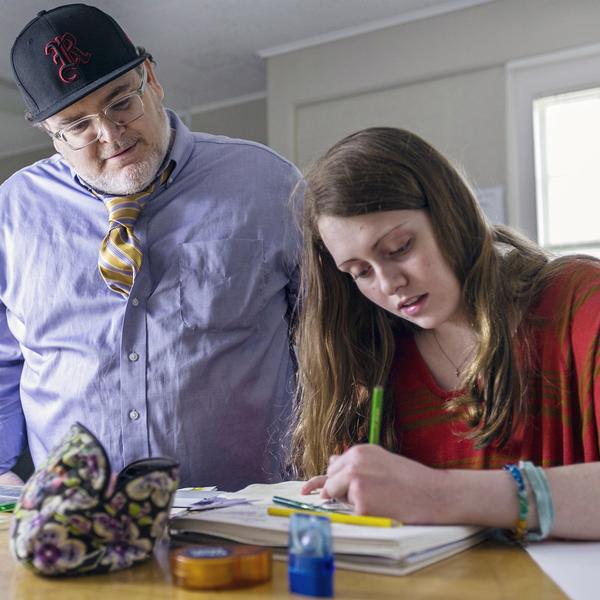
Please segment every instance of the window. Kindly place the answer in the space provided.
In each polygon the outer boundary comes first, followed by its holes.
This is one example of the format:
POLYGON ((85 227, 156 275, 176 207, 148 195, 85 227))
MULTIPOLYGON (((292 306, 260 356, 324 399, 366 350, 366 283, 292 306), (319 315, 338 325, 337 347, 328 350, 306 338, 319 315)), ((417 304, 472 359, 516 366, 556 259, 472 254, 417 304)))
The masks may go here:
POLYGON ((535 179, 538 241, 541 245, 558 254, 581 252, 600 256, 600 180, 597 175, 600 153, 600 87, 568 93, 548 96, 533 101, 533 126, 535 161, 535 179))
POLYGON ((507 64, 507 201, 508 223, 557 254, 583 252, 600 256, 600 184, 596 181, 600 156, 600 43, 513 61, 507 64))

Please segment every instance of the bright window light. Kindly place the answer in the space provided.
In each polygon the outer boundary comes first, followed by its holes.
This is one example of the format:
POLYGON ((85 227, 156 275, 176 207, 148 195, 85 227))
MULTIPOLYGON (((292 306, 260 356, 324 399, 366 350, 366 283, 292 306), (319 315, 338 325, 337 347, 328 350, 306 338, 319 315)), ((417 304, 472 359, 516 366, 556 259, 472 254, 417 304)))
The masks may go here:
POLYGON ((545 97, 534 101, 533 106, 538 236, 541 245, 558 254, 581 252, 600 257, 600 88, 579 91, 545 97))

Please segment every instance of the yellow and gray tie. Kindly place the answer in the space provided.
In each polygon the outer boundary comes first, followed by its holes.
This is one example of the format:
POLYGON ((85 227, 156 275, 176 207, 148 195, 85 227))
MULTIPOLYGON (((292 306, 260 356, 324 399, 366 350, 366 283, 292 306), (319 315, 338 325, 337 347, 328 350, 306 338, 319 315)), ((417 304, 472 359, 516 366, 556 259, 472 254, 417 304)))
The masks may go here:
MULTIPOLYGON (((134 227, 147 199, 154 191, 156 184, 152 184, 150 187, 136 194, 123 197, 115 197, 104 200, 105 205, 109 213, 109 230, 101 244, 98 263, 99 270, 108 287, 117 293, 125 297, 129 296, 135 278, 141 268, 143 255, 139 240, 134 233, 134 227)), ((165 185, 175 166, 175 162, 171 160, 162 173, 159 179, 161 185, 165 185)))
POLYGON ((124 197, 113 197, 104 201, 109 214, 109 230, 101 244, 98 265, 101 274, 109 288, 125 297, 129 296, 135 278, 141 267, 143 255, 138 238, 134 235, 134 226, 145 204, 147 198, 154 190, 155 185, 137 194, 124 197))

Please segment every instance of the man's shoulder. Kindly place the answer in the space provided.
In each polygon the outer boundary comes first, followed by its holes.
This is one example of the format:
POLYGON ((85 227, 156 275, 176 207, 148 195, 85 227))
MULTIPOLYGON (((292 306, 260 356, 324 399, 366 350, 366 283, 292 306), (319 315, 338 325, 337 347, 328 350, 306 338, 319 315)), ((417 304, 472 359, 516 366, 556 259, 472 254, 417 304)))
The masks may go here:
POLYGON ((245 160, 249 160, 255 165, 263 164, 267 167, 272 168, 279 168, 285 171, 292 171, 299 174, 297 167, 290 161, 279 154, 271 148, 261 143, 250 140, 210 134, 201 132, 193 132, 194 141, 196 150, 202 152, 209 152, 223 156, 229 156, 233 159, 239 159, 242 155, 245 160))
POLYGON ((37 183, 42 185, 45 180, 54 179, 65 173, 66 165, 59 154, 54 154, 50 156, 39 160, 18 170, 3 182, 0 187, 3 191, 7 191, 17 189, 26 184, 28 188, 37 183))

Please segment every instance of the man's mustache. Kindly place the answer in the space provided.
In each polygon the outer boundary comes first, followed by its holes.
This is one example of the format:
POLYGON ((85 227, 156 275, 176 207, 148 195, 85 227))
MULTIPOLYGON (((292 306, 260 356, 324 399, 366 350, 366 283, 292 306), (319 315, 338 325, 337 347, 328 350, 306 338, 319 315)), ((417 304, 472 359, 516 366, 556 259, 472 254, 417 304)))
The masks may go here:
POLYGON ((118 141, 113 143, 109 146, 103 146, 100 156, 101 159, 104 160, 108 159, 128 149, 134 145, 140 139, 136 136, 132 136, 118 141))

